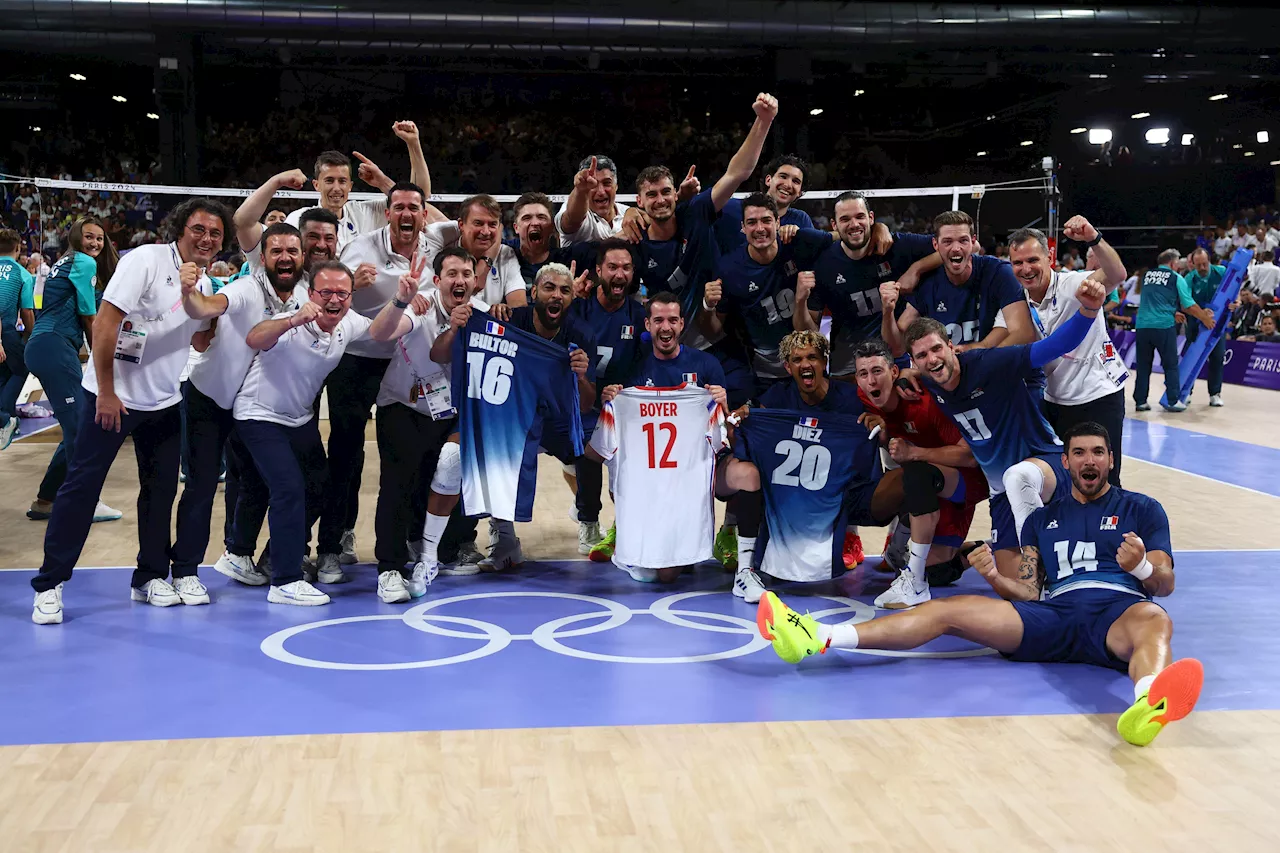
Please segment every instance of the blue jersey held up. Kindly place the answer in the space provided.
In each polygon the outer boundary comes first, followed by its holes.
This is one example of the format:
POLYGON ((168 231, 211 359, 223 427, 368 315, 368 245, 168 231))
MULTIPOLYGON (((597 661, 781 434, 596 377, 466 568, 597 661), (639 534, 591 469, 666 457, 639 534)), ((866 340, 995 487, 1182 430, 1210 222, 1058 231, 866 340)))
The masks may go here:
POLYGON ((1118 565, 1116 556, 1126 533, 1132 532, 1141 538, 1147 551, 1160 551, 1173 554, 1167 514, 1159 503, 1148 496, 1111 486, 1104 496, 1083 504, 1070 494, 1034 511, 1028 518, 1022 533, 1022 545, 1037 547, 1045 572, 1044 597, 1051 598, 1079 589, 1106 589, 1149 597, 1141 582, 1118 565))
POLYGON ((569 349, 474 310, 468 322, 455 338, 452 356, 453 404, 458 408, 462 473, 462 503, 465 514, 525 522, 530 521, 535 492, 538 455, 544 420, 567 422, 575 456, 583 452, 577 379, 569 366, 569 349))
POLYGON ((840 555, 843 546, 845 492, 856 479, 856 468, 863 466, 858 458, 876 450, 865 428, 850 417, 824 413, 817 417, 799 410, 754 409, 738 428, 734 454, 755 464, 760 473, 768 535, 760 568, 774 577, 797 581, 816 581, 830 578, 844 567, 840 555))

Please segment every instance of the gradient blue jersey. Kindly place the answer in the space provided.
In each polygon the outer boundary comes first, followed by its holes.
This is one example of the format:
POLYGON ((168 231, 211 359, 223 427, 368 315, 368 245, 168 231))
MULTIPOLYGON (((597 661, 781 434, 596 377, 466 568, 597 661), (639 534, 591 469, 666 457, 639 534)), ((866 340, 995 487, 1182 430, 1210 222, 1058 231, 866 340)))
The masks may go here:
POLYGON ((641 339, 647 310, 637 301, 628 297, 617 310, 609 311, 601 305, 593 292, 588 298, 574 299, 569 305, 565 322, 589 333, 594 339, 594 352, 588 352, 595 362, 595 380, 598 401, 599 393, 606 385, 624 384, 643 352, 641 339))
POLYGON ((583 452, 577 381, 569 366, 568 348, 498 321, 484 312, 473 311, 468 323, 455 338, 452 356, 453 404, 458 408, 462 473, 462 503, 465 514, 525 522, 530 521, 535 492, 538 454, 545 419, 566 422, 576 456, 583 452))
MULTIPOLYGON (((742 231, 743 215, 743 198, 731 198, 725 205, 715 223, 714 233, 719 254, 727 254, 738 248, 746 245, 746 237, 742 231)), ((802 229, 813 229, 814 225, 809 214, 793 205, 779 219, 778 226, 794 225, 802 229)))
MULTIPOLYGON (((759 405, 766 409, 791 410, 821 417, 823 413, 843 415, 855 420, 867 411, 854 385, 844 382, 830 381, 826 396, 816 405, 810 405, 804 401, 795 382, 784 382, 773 385, 759 398, 759 405)), ((878 445, 871 440, 868 432, 858 424, 867 440, 856 448, 855 456, 840 463, 852 466, 854 477, 852 482, 873 482, 879 479, 883 471, 881 463, 878 445)))
POLYGON ((1031 345, 1018 345, 991 349, 978 349, 959 354, 961 379, 955 390, 948 391, 933 383, 925 373, 922 377, 942 408, 959 426, 987 480, 992 496, 1004 493, 1003 474, 1011 466, 1032 456, 1061 453, 1062 444, 1042 413, 1039 401, 1024 381, 1036 372, 1031 360, 1031 345))
POLYGON ((866 429, 853 418, 823 412, 818 416, 797 410, 754 409, 738 428, 734 451, 736 456, 754 463, 760 473, 768 535, 760 566, 763 572, 788 580, 814 581, 832 578, 837 565, 843 570, 840 554, 843 545, 845 491, 854 483, 858 457, 875 450, 866 429))
POLYGON ((707 352, 682 345, 677 356, 671 359, 658 359, 651 349, 634 367, 629 377, 621 384, 632 387, 646 387, 673 388, 685 383, 698 386, 715 385, 725 387, 725 375, 719 360, 707 352))
POLYGON ((989 256, 972 255, 972 274, 962 286, 952 284, 942 268, 925 275, 908 299, 921 317, 930 317, 945 325, 953 343, 957 345, 979 341, 986 337, 994 327, 998 312, 1005 306, 1025 301, 1024 292, 1013 273, 1009 262, 989 256))
POLYGON ((842 244, 838 241, 825 251, 814 264, 815 285, 808 301, 809 311, 829 310, 832 318, 832 337, 856 342, 871 337, 880 337, 882 309, 879 287, 883 283, 897 280, 916 262, 935 253, 931 238, 923 235, 895 233, 892 246, 886 255, 869 255, 861 259, 852 259, 846 253, 842 244))
POLYGON ((1133 532, 1142 539, 1147 551, 1160 551, 1173 554, 1167 514, 1157 501, 1145 495, 1112 487, 1102 497, 1082 504, 1071 494, 1035 510, 1027 519, 1022 532, 1022 545, 1037 547, 1045 572, 1044 596, 1049 599, 1076 589, 1108 589, 1149 597, 1139 580, 1118 565, 1116 556, 1126 533, 1133 532))
POLYGON ((691 316, 702 295, 702 286, 711 278, 719 253, 714 234, 718 216, 708 188, 689 201, 677 204, 675 212, 676 222, 676 236, 669 240, 652 240, 647 237, 635 246, 634 253, 637 257, 636 276, 650 296, 666 289, 680 296, 686 317, 691 316))

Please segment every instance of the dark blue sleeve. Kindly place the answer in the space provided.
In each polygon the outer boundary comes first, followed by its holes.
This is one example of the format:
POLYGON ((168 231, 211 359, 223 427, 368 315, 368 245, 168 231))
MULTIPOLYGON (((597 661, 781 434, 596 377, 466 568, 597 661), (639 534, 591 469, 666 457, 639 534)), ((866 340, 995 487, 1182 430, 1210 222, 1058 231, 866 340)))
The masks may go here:
POLYGON ((707 369, 702 372, 705 380, 703 384, 716 385, 722 387, 726 387, 727 381, 722 366, 718 360, 712 356, 708 356, 707 363, 707 369))
POLYGON ((894 232, 894 245, 892 251, 895 256, 895 261, 902 260, 908 267, 916 261, 935 253, 932 237, 925 235, 894 232))
POLYGON ((1003 378, 1010 376, 1026 377, 1032 373, 1034 369, 1031 356, 1032 348, 1036 344, 1008 346, 988 349, 974 349, 960 355, 961 363, 966 374, 971 371, 977 376, 974 380, 978 385, 1009 385, 1003 378))
POLYGON ((757 401, 761 408, 788 408, 788 402, 786 398, 786 392, 789 387, 787 383, 773 383, 757 401))
POLYGON ((1043 548, 1039 541, 1039 536, 1044 530, 1046 510, 1043 506, 1034 510, 1024 523, 1021 535, 1021 541, 1023 545, 1037 548, 1041 553, 1042 562, 1047 559, 1045 551, 1050 549, 1043 548))
POLYGON ((990 282, 990 292, 996 299, 998 304, 1002 307, 1019 302, 1025 302, 1026 298, 1023 289, 1014 275, 1010 264, 1000 261, 993 272, 990 282))
POLYGON ((708 188, 699 193, 687 203, 687 214, 689 222, 700 221, 708 223, 715 222, 720 212, 716 210, 712 197, 712 189, 708 188))
POLYGON ((830 233, 811 228, 801 228, 792 239, 793 255, 798 265, 806 269, 810 269, 819 256, 833 245, 833 240, 830 233))
POLYGON ((795 207, 788 210, 788 216, 794 216, 796 221, 789 224, 797 224, 803 229, 813 229, 814 225, 812 219, 808 213, 795 207))
MULTIPOLYGON (((1095 318, 1087 317, 1078 311, 1047 337, 1028 345, 1030 353, 1030 362, 1034 368, 1039 368, 1060 357, 1075 350, 1086 338, 1094 323, 1095 318)), ((1019 349, 1022 347, 1006 347, 1001 349, 1019 349)), ((988 352, 999 352, 999 348, 988 352)))
POLYGON ((595 336, 580 326, 576 325, 571 331, 569 337, 570 342, 582 349, 588 354, 589 364, 586 379, 594 385, 596 382, 599 353, 595 336))
POLYGON ((1167 515, 1160 502, 1145 496, 1142 505, 1142 511, 1138 514, 1136 534, 1142 538, 1147 552, 1162 551, 1172 556, 1171 536, 1167 515))

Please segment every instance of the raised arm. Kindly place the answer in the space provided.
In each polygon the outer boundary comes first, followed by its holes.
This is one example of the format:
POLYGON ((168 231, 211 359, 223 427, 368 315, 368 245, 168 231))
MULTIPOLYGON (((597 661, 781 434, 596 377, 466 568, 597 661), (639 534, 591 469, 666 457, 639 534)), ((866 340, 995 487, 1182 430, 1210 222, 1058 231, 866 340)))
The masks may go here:
POLYGON ((399 277, 397 293, 383 308, 373 320, 368 331, 369 337, 376 341, 386 341, 398 339, 411 331, 413 322, 404 313, 418 293, 420 276, 426 265, 426 254, 420 256, 415 255, 409 272, 399 277))
POLYGON ((887 282, 880 285, 882 308, 882 337, 896 359, 906 352, 905 331, 919 315, 914 306, 907 304, 900 317, 895 317, 895 311, 900 294, 900 290, 896 282, 887 282))
POLYGON ((718 340, 723 333, 724 329, 723 321, 717 310, 723 295, 723 286, 721 278, 706 282, 702 304, 698 309, 696 319, 701 330, 711 340, 718 340))
POLYGON ((258 245, 263 229, 260 221, 274 195, 282 189, 302 189, 306 184, 307 178, 301 170, 295 169, 275 175, 253 192, 240 206, 235 213, 233 220, 236 231, 237 240, 242 251, 248 253, 258 245))
MULTIPOLYGON (((1092 247, 1093 257, 1097 264, 1096 274, 1101 272, 1103 286, 1114 287, 1124 282, 1127 277, 1127 272, 1117 252, 1104 239, 1092 247)), ((1099 237, 1099 232, 1084 216, 1076 215, 1066 222, 1063 229, 1066 237, 1073 240, 1089 243, 1099 237)))
POLYGON ((1116 557, 1119 566, 1139 580, 1147 592, 1156 597, 1163 597, 1171 594, 1175 586, 1171 555, 1163 550, 1146 551, 1145 541, 1134 532, 1126 532, 1116 557))
POLYGON ((820 331, 821 311, 809 307, 816 280, 814 272, 809 270, 799 272, 797 279, 795 306, 792 316, 794 329, 798 331, 820 331))
POLYGON ((581 227, 587 215, 589 197, 598 185, 597 172, 597 159, 593 156, 588 168, 581 170, 575 175, 573 188, 565 203, 561 212, 560 231, 563 235, 574 235, 581 227))
POLYGON ((756 118, 744 141, 729 163, 725 173, 715 184, 712 189, 712 201, 716 210, 721 210, 741 184, 748 179, 755 170, 771 125, 778 112, 778 100, 771 95, 763 92, 758 94, 752 106, 756 118))
POLYGON ((1101 283, 1090 278, 1081 283, 1075 294, 1081 306, 1077 312, 1047 337, 1030 345, 1030 359, 1033 367, 1039 368, 1060 357, 1075 350, 1086 338, 1105 299, 1106 289, 1101 283))
POLYGON ((313 321, 321 315, 321 309, 315 303, 308 301, 294 314, 264 321, 258 324, 246 334, 245 341, 253 349, 261 351, 270 350, 287 331, 313 321))

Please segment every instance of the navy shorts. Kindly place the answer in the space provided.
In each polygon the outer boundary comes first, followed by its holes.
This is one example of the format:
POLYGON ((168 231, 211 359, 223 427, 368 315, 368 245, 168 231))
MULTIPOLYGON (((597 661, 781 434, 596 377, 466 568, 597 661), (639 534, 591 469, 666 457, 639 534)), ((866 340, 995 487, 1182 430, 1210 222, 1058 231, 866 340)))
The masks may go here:
MULTIPOLYGON (((873 497, 882 475, 877 468, 878 474, 872 481, 862 481, 858 482, 845 492, 844 507, 846 524, 861 526, 883 526, 888 523, 889 519, 880 519, 874 518, 871 509, 873 497)), ((836 539, 843 540, 842 533, 838 531, 836 539)))
MULTIPOLYGON (((575 460, 568 422, 546 419, 543 424, 543 431, 540 442, 540 450, 548 455, 552 456, 565 465, 573 465, 575 460)), ((583 430, 583 444, 584 450, 592 435, 598 420, 598 413, 593 411, 581 415, 583 430)))
MULTIPOLYGON (((992 521, 992 533, 991 546, 995 549, 1019 549, 1019 541, 1011 508, 1006 492, 990 496, 989 509, 992 521)), ((1068 472, 1062 465, 1061 454, 1054 453, 1031 457, 1046 462, 1055 473, 1056 487, 1050 501, 1068 496, 1071 490, 1071 484, 1068 472)))
POLYGON ((1066 592, 1056 598, 1039 601, 1011 601, 1023 623, 1023 638, 1017 649, 1006 657, 1014 661, 1049 663, 1053 662, 1084 663, 1126 672, 1129 666, 1109 651, 1106 645, 1107 634, 1113 623, 1132 606, 1152 600, 1135 594, 1108 589, 1087 588, 1066 592))

